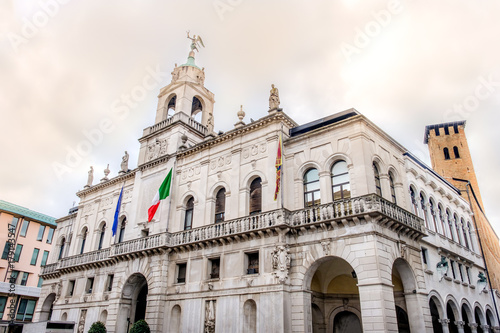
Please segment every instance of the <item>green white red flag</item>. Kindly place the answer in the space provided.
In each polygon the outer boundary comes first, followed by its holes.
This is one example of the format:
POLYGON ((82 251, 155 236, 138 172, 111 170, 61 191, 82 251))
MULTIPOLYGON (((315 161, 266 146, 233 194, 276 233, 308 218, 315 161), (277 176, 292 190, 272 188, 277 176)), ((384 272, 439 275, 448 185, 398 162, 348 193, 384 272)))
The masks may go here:
POLYGON ((150 222, 153 218, 160 204, 161 200, 165 199, 166 198, 170 195, 170 190, 172 178, 172 169, 170 169, 170 170, 160 187, 157 192, 152 202, 152 206, 148 209, 148 222, 150 222))

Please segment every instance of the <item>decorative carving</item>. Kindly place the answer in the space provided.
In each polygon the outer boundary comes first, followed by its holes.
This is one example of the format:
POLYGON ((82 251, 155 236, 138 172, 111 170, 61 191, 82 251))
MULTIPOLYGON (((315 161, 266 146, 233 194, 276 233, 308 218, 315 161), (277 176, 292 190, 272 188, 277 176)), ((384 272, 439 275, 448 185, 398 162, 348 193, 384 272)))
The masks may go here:
POLYGON ((229 166, 231 163, 231 155, 229 155, 222 157, 223 156, 214 159, 210 161, 210 169, 215 171, 216 170, 225 166, 229 166))
POLYGON ((272 253, 272 263, 273 267, 276 271, 274 273, 277 278, 278 278, 280 283, 284 283, 288 277, 288 273, 290 266, 291 261, 290 250, 288 245, 277 245, 272 253))
POLYGON ((168 139, 167 138, 163 139, 159 140, 161 139, 156 138, 154 143, 148 145, 148 157, 147 155, 148 160, 152 160, 157 158, 166 154, 168 143, 167 144, 168 139))
POLYGON ((401 244, 401 257, 404 259, 408 261, 408 249, 407 245, 403 244, 401 244))
POLYGON ((204 68, 203 66, 202 70, 198 76, 197 74, 197 79, 198 83, 201 83, 199 84, 204 85, 205 75, 204 68))
POLYGON ((200 175, 200 170, 201 172, 200 166, 196 166, 194 167, 186 168, 182 170, 182 179, 192 178, 192 177, 200 175))
POLYGON ((280 101, 279 96, 279 92, 277 88, 272 83, 272 87, 270 91, 269 104, 269 110, 275 110, 279 108, 280 101))
POLYGON ((243 158, 243 159, 247 159, 251 156, 256 156, 260 154, 264 154, 267 150, 267 142, 260 142, 262 143, 257 143, 252 145, 252 146, 244 148, 242 152, 243 158))
POLYGON ((79 333, 83 333, 84 331, 86 317, 87 309, 82 309, 81 311, 79 320, 78 324, 78 328, 77 332, 79 333))
POLYGON ((87 188, 91 186, 92 186, 93 180, 93 171, 94 171, 92 166, 90 166, 90 170, 88 172, 88 176, 87 185, 86 183, 85 188, 87 188))
POLYGON ((55 290, 56 295, 55 300, 56 301, 60 298, 62 289, 62 280, 59 280, 55 286, 56 292, 55 290))
POLYGON ((210 301, 206 301, 205 312, 205 318, 204 333, 214 333, 215 331, 215 322, 216 318, 215 309, 215 305, 216 301, 214 300, 208 300, 210 301))
MULTIPOLYGON (((202 45, 201 46, 205 47, 203 42, 200 36, 193 35, 193 37, 190 37, 189 35, 190 31, 187 31, 187 38, 191 40, 191 46, 190 44, 191 51, 193 54, 192 56, 194 57, 194 50, 198 51, 199 52, 198 46, 202 45)), ((190 54, 191 57, 191 52, 190 54)))
POLYGON ((208 117, 207 124, 208 133, 212 133, 213 131, 214 125, 213 118, 213 114, 211 113, 210 112, 208 117))
POLYGON ((349 299, 348 298, 344 298, 342 299, 343 303, 343 307, 345 311, 346 310, 347 311, 349 307, 348 305, 349 301, 349 299))
POLYGON ((121 167, 121 171, 118 173, 124 173, 128 172, 128 165, 129 155, 126 150, 125 153, 123 157, 122 158, 121 167))
POLYGON ((174 83, 179 79, 179 71, 177 70, 177 66, 175 66, 174 70, 171 72, 172 78, 171 82, 174 83))
POLYGON ((325 241, 321 241, 321 245, 323 249, 324 255, 329 255, 330 253, 330 244, 331 244, 329 240, 323 240, 325 241))
POLYGON ((440 277, 439 281, 441 281, 442 280, 444 276, 446 276, 448 269, 448 263, 445 256, 441 256, 441 261, 436 265, 436 269, 440 277))

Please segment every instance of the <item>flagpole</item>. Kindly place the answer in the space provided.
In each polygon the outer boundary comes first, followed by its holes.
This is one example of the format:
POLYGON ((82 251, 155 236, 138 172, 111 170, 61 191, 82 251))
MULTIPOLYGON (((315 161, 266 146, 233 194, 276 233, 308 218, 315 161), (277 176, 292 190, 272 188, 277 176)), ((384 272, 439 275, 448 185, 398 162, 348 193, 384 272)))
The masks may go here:
MULTIPOLYGON (((170 195, 169 205, 168 212, 166 230, 167 233, 168 231, 169 224, 169 220, 171 213, 171 205, 173 197, 173 195, 170 195)), ((174 176, 176 171, 176 170, 177 154, 175 157, 174 164, 172 170, 172 178, 176 177, 174 176)), ((174 181, 172 181, 171 188, 174 186, 174 181)), ((161 212, 160 213, 161 215, 161 212)))
POLYGON ((283 122, 281 122, 281 133, 280 131, 281 140, 279 140, 281 147, 281 166, 280 170, 281 174, 280 177, 280 181, 281 201, 281 206, 282 210, 284 208, 284 204, 283 202, 284 198, 283 193, 284 192, 283 189, 282 180, 284 172, 283 173, 284 165, 284 159, 283 140, 283 122))
MULTIPOLYGON (((119 223, 121 207, 122 204, 120 200, 120 194, 118 199, 120 202, 119 201, 119 206, 118 208, 117 206, 118 213, 117 222, 119 223)), ((118 232, 118 226, 117 224, 117 229, 112 237, 113 237, 113 244, 116 244, 116 236, 118 232)), ((120 191, 120 193, 122 193, 121 191, 123 191, 126 181, 124 181, 122 185, 122 187, 120 191)), ((112 230, 114 226, 114 225, 112 225, 112 230)), ((115 214, 116 216, 116 212, 115 210, 115 214)), ((118 206, 118 202, 117 205, 118 206)), ((113 223, 114 224, 114 220, 113 223)))

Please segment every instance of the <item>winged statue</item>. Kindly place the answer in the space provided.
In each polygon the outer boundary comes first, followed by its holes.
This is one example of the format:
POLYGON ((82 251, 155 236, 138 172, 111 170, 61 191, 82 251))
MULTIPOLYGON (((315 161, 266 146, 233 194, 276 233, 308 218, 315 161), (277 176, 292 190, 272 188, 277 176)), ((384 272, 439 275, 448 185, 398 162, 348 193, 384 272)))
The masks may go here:
POLYGON ((187 38, 191 40, 191 50, 193 51, 195 50, 199 52, 198 46, 200 46, 205 47, 201 37, 199 36, 193 35, 193 37, 190 37, 189 33, 191 32, 187 31, 187 38))

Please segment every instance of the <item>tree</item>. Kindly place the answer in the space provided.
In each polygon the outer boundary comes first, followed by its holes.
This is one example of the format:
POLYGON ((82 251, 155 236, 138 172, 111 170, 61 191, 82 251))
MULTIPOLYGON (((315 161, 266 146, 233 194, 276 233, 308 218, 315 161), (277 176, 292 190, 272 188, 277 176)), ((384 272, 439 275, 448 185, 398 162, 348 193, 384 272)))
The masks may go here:
POLYGON ((92 324, 88 332, 89 333, 106 333, 107 331, 105 326, 103 322, 97 321, 92 324))
POLYGON ((130 331, 130 333, 150 333, 150 329, 149 326, 146 321, 141 319, 141 320, 138 321, 134 323, 130 331))

